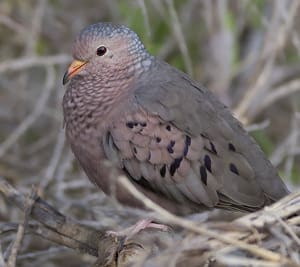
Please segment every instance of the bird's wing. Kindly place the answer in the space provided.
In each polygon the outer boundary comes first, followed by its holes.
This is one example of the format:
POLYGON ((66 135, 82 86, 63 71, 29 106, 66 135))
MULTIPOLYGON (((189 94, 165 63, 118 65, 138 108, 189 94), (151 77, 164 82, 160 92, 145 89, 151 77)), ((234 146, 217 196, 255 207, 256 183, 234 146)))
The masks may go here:
POLYGON ((134 93, 135 98, 139 109, 129 115, 122 118, 112 127, 105 140, 104 145, 107 156, 112 159, 117 159, 124 171, 138 183, 151 190, 159 193, 180 203, 189 201, 209 207, 219 206, 225 208, 238 208, 246 210, 257 209, 263 206, 268 198, 275 199, 286 194, 285 187, 271 165, 266 159, 259 148, 231 115, 229 111, 206 90, 193 82, 184 74, 170 67, 166 64, 160 63, 158 70, 153 72, 153 76, 150 83, 142 82, 137 84, 134 93), (274 188, 269 188, 274 185, 280 187, 274 188), (264 183, 269 184, 264 189, 264 183))

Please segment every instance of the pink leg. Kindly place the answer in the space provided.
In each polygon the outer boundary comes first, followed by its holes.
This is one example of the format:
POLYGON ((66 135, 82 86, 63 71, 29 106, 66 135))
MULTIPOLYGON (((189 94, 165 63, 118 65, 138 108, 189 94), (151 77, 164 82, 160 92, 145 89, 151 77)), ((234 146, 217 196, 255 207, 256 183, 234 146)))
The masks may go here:
POLYGON ((131 237, 143 230, 148 228, 157 229, 163 231, 168 231, 169 229, 170 228, 166 225, 154 223, 153 224, 152 219, 142 219, 132 226, 121 231, 116 232, 114 231, 109 231, 106 233, 111 234, 112 234, 120 236, 120 235, 124 235, 128 237, 131 237))
POLYGON ((166 225, 161 224, 153 223, 151 219, 143 219, 139 221, 134 225, 130 227, 129 226, 129 230, 131 227, 131 231, 133 235, 138 233, 143 230, 148 228, 157 229, 163 231, 168 231, 169 229, 170 228, 166 225))

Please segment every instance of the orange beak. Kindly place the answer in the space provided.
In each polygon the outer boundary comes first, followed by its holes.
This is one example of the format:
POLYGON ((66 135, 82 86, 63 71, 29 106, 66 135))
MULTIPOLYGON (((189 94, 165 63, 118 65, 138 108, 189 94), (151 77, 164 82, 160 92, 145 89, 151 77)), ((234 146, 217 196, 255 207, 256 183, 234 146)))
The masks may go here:
POLYGON ((65 73, 63 79, 63 85, 65 85, 72 77, 78 73, 87 62, 84 61, 74 60, 70 65, 68 69, 65 73))

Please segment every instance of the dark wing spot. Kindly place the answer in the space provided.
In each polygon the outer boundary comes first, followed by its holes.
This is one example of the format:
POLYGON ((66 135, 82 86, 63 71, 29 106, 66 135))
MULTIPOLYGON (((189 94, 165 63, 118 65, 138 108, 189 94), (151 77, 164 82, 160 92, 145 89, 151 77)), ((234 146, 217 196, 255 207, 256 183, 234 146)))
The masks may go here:
POLYGON ((137 154, 137 150, 135 146, 133 149, 133 151, 136 155, 137 154))
POLYGON ((230 171, 236 174, 237 175, 239 175, 239 172, 236 166, 232 163, 230 163, 229 167, 230 171))
POLYGON ((169 144, 170 147, 174 147, 175 143, 174 139, 173 141, 172 139, 169 144))
POLYGON ((168 131, 171 131, 171 126, 169 125, 167 125, 166 128, 168 131))
POLYGON ((134 126, 138 126, 138 123, 136 122, 134 122, 134 126))
POLYGON ((186 156, 188 152, 188 149, 191 143, 191 138, 188 136, 186 136, 185 143, 184 152, 183 150, 183 155, 186 156))
POLYGON ((126 125, 128 128, 132 129, 134 127, 134 123, 130 121, 131 122, 127 122, 126 125))
POLYGON ((147 125, 147 123, 146 122, 142 122, 139 124, 143 127, 146 127, 147 125))
POLYGON ((172 163, 170 166, 170 175, 173 176, 174 176, 175 172, 180 166, 181 162, 183 159, 183 157, 179 157, 181 158, 176 158, 172 163))
POLYGON ((207 174, 205 166, 201 165, 200 168, 200 174, 202 182, 206 185, 207 185, 207 174))
POLYGON ((159 143, 161 142, 161 138, 160 137, 156 137, 156 142, 159 143))
POLYGON ((167 149, 170 154, 174 153, 174 151, 172 147, 168 146, 167 149))
POLYGON ((166 165, 164 164, 160 170, 160 173, 162 177, 165 177, 166 171, 166 165))
POLYGON ((207 170, 211 173, 212 172, 211 167, 211 158, 207 155, 205 155, 204 158, 204 164, 207 170))
POLYGON ((186 143, 188 146, 191 145, 191 138, 188 136, 186 136, 186 143))
POLYGON ((152 186, 150 182, 143 176, 142 175, 138 181, 139 184, 143 187, 148 189, 152 189, 152 186))
POLYGON ((171 140, 167 147, 168 152, 172 154, 173 152, 174 154, 173 146, 174 148, 175 142, 176 141, 171 140))
POLYGON ((153 186, 144 176, 136 177, 132 177, 128 170, 124 167, 123 166, 123 170, 126 174, 129 179, 130 177, 130 180, 137 184, 138 184, 144 188, 145 188, 150 191, 157 193, 158 193, 157 190, 155 190, 154 191, 153 186))
POLYGON ((210 141, 211 150, 213 153, 217 155, 217 151, 213 143, 211 142, 210 141))
POLYGON ((231 143, 228 144, 228 149, 231 151, 235 152, 236 151, 235 146, 231 143))

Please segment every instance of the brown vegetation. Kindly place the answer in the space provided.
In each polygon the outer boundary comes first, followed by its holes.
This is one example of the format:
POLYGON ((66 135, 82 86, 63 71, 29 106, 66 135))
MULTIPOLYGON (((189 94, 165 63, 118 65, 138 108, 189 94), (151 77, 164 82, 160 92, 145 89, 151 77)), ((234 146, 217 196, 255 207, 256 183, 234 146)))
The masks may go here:
MULTIPOLYGON (((64 138, 61 104, 63 92, 62 76, 70 60, 70 48, 73 37, 85 26, 96 21, 113 21, 126 24, 138 32, 148 49, 154 54, 189 73, 217 94, 247 126, 249 130, 261 145, 292 191, 296 191, 300 181, 300 62, 300 0, 279 1, 189 0, 185 1, 165 0, 135 1, 99 0, 80 1, 62 0, 1 0, 0 5, 0 190, 0 255, 0 266, 28 266, 92 266, 99 249, 106 248, 96 265, 100 266, 103 258, 112 264, 116 258, 124 264, 134 259, 144 266, 265 266, 300 266, 299 218, 300 202, 299 193, 289 196, 281 202, 263 211, 235 219, 217 211, 207 212, 192 218, 178 218, 150 204, 158 217, 175 228, 169 233, 144 233, 124 245, 122 239, 116 240, 101 234, 106 229, 120 230, 150 213, 124 207, 105 196, 89 182, 76 163, 64 138), (96 239, 90 239, 67 231, 61 224, 55 224, 55 218, 85 231, 96 239), (39 216, 34 212, 40 209, 51 213, 39 216), (84 249, 84 240, 93 244, 91 249, 84 249), (78 253, 65 247, 73 248, 83 253, 78 253), (41 198, 51 203, 52 207, 45 203, 41 198), (18 191, 8 185, 13 185, 18 191)), ((130 187, 121 177, 120 182, 130 187)))

